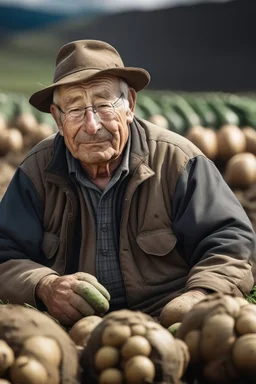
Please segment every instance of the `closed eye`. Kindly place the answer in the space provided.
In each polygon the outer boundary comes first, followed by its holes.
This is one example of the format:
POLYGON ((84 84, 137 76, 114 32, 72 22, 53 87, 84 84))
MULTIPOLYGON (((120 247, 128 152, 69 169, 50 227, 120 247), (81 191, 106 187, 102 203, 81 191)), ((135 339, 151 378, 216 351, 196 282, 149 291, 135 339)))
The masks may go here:
POLYGON ((102 103, 104 104, 100 104, 96 105, 96 108, 107 108, 111 107, 111 104, 109 103, 102 103))
POLYGON ((80 108, 73 108, 75 109, 71 109, 67 112, 69 113, 73 113, 74 112, 75 113, 80 112, 83 110, 80 108))

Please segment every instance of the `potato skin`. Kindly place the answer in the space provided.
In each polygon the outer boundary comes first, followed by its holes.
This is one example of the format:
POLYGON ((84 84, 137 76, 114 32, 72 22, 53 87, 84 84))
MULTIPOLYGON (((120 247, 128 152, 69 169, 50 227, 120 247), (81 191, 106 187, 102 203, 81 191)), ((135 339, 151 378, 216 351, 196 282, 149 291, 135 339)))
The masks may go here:
MULTIPOLYGON (((45 314, 35 309, 24 307, 25 306, 6 304, 8 305, 0 305, 0 337, 8 343, 14 351, 15 355, 19 355, 20 352, 26 339, 32 336, 45 336, 50 337, 57 341, 62 351, 62 361, 60 369, 61 377, 61 384, 69 384, 77 380, 79 373, 79 369, 78 356, 75 345, 67 333, 51 318, 45 314), (8 332, 6 332, 6 328, 8 325, 8 332)), ((50 384, 49 380, 46 384, 50 384)))
POLYGON ((8 369, 13 363, 15 358, 14 353, 12 349, 4 340, 0 340, 0 374, 1 376, 5 374, 5 373, 8 369))
POLYGON ((102 321, 101 317, 95 315, 91 315, 83 318, 76 322, 72 327, 69 332, 69 335, 73 341, 74 341, 77 346, 85 346, 90 335, 94 328, 102 321))
POLYGON ((232 352, 232 360, 236 368, 242 375, 249 376, 256 376, 256 334, 247 334, 239 337, 235 343, 232 352))

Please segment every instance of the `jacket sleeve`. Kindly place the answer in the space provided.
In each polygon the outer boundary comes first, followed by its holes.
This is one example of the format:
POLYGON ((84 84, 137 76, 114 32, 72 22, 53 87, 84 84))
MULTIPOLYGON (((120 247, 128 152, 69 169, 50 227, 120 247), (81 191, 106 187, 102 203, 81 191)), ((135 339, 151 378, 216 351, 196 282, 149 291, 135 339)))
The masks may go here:
POLYGON ((243 295, 249 293, 254 284, 253 267, 255 268, 255 234, 251 224, 243 208, 220 174, 213 162, 203 156, 198 156, 189 161, 176 186, 173 203, 173 228, 178 240, 178 246, 190 268, 186 286, 186 290, 203 288, 228 294, 243 295))
POLYGON ((41 250, 41 243, 43 235, 43 205, 32 182, 22 170, 18 168, 0 204, 0 299, 4 302, 19 304, 27 303, 36 307, 35 296, 35 288, 40 279, 45 276, 56 272, 47 267, 47 260, 41 250))

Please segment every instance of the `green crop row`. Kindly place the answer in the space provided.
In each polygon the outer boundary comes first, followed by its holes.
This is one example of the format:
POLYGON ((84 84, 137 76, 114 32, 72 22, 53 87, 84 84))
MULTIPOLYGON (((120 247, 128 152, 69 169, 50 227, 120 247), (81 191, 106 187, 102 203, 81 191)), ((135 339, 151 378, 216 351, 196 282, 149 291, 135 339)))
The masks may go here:
MULTIPOLYGON (((141 91, 137 96, 136 115, 142 118, 148 119, 153 116, 160 115, 166 119, 168 129, 181 134, 185 135, 187 130, 192 126, 199 125, 216 129, 225 124, 230 124, 240 126, 238 127, 250 126, 256 129, 256 95, 252 94, 246 95, 231 94, 218 92, 210 93, 188 93, 164 91, 141 91)), ((0 92, 0 112, 9 122, 19 114, 29 111, 36 117, 39 122, 47 122, 53 126, 54 122, 50 114, 41 113, 31 106, 28 101, 28 97, 24 94, 0 92)))
POLYGON ((240 127, 249 126, 256 128, 256 95, 243 95, 223 93, 180 93, 153 91, 155 92, 142 92, 138 94, 136 112, 138 116, 147 119, 156 115, 161 115, 165 117, 167 121, 169 129, 178 133, 184 135, 191 126, 200 125, 205 127, 209 127, 217 129, 224 124, 232 124, 240 127))

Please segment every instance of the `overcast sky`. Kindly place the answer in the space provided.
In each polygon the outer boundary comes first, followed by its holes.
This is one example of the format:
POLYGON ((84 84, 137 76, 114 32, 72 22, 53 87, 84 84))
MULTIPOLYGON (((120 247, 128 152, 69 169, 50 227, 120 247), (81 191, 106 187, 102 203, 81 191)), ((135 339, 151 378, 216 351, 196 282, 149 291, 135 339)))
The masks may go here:
POLYGON ((218 2, 222 2, 233 1, 231 0, 71 0, 73 1, 67 0, 0 0, 0 4, 15 5, 22 5, 26 7, 41 9, 47 10, 45 9, 68 11, 73 11, 90 9, 97 8, 102 8, 107 10, 116 11, 128 9, 154 9, 164 7, 180 5, 187 5, 197 3, 218 2))

